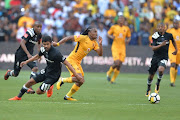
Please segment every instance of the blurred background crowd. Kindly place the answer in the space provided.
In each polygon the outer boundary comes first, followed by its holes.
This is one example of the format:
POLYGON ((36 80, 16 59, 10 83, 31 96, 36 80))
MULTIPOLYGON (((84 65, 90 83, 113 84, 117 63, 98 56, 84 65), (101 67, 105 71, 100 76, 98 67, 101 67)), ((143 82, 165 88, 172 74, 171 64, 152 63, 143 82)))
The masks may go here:
POLYGON ((131 41, 128 45, 148 45, 151 39, 150 35, 151 36, 155 29, 158 23, 162 22, 166 23, 168 28, 172 28, 173 20, 176 19, 180 20, 180 0, 0 0, 0 42, 4 41, 11 42, 20 42, 21 38, 29 27, 30 29, 35 21, 40 21, 42 24, 42 34, 46 34, 51 35, 54 41, 60 41, 63 37, 71 35, 78 35, 83 30, 90 25, 96 25, 98 30, 98 34, 103 37, 103 46, 111 45, 112 42, 113 41, 107 38, 107 32, 112 25, 116 23, 119 15, 123 15, 126 19, 124 24, 129 26, 131 31, 131 41))

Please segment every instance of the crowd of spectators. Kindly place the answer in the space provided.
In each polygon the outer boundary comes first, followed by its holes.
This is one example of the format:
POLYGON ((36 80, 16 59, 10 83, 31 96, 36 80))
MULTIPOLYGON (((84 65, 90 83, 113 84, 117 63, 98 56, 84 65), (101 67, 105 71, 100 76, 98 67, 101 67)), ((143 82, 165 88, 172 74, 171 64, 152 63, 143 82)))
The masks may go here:
POLYGON ((29 27, 30 29, 35 21, 40 21, 42 24, 42 34, 47 34, 51 36, 54 41, 60 41, 64 36, 75 35, 80 34, 80 32, 90 25, 96 25, 98 29, 98 34, 103 37, 103 46, 109 46, 113 41, 107 38, 107 32, 112 25, 116 23, 119 15, 124 15, 126 19, 125 25, 129 25, 131 32, 131 41, 128 45, 149 45, 150 37, 154 31, 158 23, 162 22, 166 23, 168 28, 172 28, 173 19, 177 19, 180 20, 180 0, 0 0, 0 41, 16 42, 20 42, 22 36, 29 27))

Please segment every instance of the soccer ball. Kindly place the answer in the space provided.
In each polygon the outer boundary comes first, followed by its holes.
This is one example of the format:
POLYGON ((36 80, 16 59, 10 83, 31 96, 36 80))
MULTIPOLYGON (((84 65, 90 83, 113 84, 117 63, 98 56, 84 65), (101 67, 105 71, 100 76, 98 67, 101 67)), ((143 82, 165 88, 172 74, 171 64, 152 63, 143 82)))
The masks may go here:
POLYGON ((159 94, 155 93, 151 93, 148 98, 149 101, 151 101, 149 102, 153 104, 158 103, 160 102, 160 98, 159 94))

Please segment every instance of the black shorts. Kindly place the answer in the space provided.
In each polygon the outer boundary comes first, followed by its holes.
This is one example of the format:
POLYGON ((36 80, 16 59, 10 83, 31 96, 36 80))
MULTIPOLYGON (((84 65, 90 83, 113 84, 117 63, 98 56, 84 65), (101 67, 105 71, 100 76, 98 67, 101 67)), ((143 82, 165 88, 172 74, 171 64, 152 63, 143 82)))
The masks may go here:
POLYGON ((47 75, 46 74, 44 69, 41 70, 41 71, 34 76, 33 75, 33 79, 37 82, 35 83, 44 82, 39 86, 41 87, 39 87, 41 91, 45 91, 49 89, 53 84, 57 82, 60 76, 60 75, 57 77, 51 77, 47 75))
MULTIPOLYGON (((14 72, 15 74, 19 74, 19 73, 21 69, 20 64, 22 61, 26 61, 28 58, 27 56, 22 56, 18 54, 15 54, 15 58, 14 67, 14 72)), ((31 68, 31 69, 35 67, 37 67, 37 65, 35 61, 31 62, 26 65, 31 68)))
POLYGON ((149 74, 153 74, 151 75, 155 74, 159 66, 164 66, 162 67, 166 68, 166 65, 168 61, 166 59, 152 58, 151 63, 151 64, 148 71, 149 71, 149 74))

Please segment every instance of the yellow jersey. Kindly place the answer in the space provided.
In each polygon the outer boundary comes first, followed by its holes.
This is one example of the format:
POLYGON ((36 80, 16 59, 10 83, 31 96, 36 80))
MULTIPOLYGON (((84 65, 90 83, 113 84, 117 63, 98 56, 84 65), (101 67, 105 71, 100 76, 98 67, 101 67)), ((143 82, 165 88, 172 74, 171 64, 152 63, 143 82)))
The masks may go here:
POLYGON ((112 47, 115 48, 120 49, 118 48, 122 49, 125 49, 126 43, 125 44, 126 37, 131 37, 131 33, 129 27, 127 26, 122 26, 122 27, 118 25, 115 25, 111 26, 110 30, 108 32, 109 35, 113 35, 115 37, 112 44, 112 47))
POLYGON ((91 50, 95 50, 99 49, 99 46, 96 40, 90 40, 90 38, 86 35, 74 35, 75 42, 77 42, 77 43, 74 49, 70 54, 68 57, 68 59, 71 59, 81 62, 81 61, 91 50))
MULTIPOLYGON (((180 50, 180 28, 177 29, 177 30, 173 28, 169 29, 168 28, 167 32, 172 34, 177 46, 179 52, 180 50)), ((172 43, 172 41, 170 41, 169 50, 170 50, 174 51, 175 49, 172 43)))

